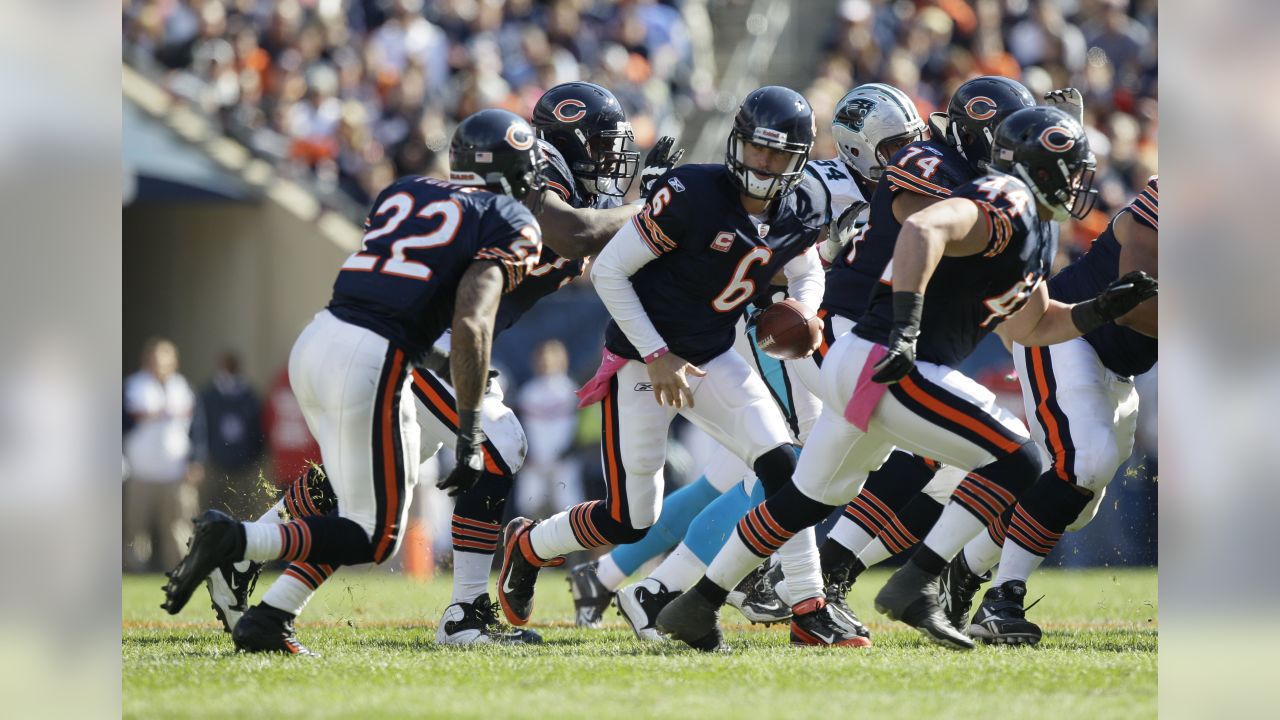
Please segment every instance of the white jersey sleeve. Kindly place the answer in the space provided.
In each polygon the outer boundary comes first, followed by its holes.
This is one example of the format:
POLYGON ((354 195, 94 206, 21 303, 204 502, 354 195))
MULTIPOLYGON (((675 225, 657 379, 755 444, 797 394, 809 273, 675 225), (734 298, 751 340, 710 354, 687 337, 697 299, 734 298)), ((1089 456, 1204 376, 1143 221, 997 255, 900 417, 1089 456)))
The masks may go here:
POLYGON ((824 264, 829 265, 863 228, 869 217, 870 199, 865 197, 848 167, 838 157, 833 159, 812 161, 805 166, 805 172, 817 179, 825 191, 828 204, 826 219, 827 228, 826 237, 819 247, 819 254, 824 264))

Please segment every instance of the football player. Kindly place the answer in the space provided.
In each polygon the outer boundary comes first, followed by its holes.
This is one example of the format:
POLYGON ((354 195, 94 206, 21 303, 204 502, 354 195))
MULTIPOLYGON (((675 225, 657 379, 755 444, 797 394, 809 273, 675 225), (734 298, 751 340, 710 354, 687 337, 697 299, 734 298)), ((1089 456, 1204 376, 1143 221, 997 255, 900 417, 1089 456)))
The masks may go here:
MULTIPOLYGON (((399 180, 378 194, 361 249, 348 258, 335 281, 332 299, 299 336, 290 355, 290 380, 311 433, 317 439, 337 507, 332 514, 297 518, 286 523, 239 522, 213 509, 198 517, 188 554, 169 575, 163 607, 172 615, 180 611, 197 585, 225 562, 283 560, 320 567, 387 561, 398 549, 421 459, 418 413, 413 397, 412 365, 426 356, 447 327, 453 329, 449 366, 455 389, 459 434, 470 448, 458 453, 466 474, 483 468, 480 422, 495 316, 502 295, 515 289, 536 265, 541 252, 541 233, 533 212, 542 196, 544 160, 531 125, 507 111, 486 109, 461 122, 449 147, 454 183, 413 176, 399 180)), ((234 626, 233 639, 239 649, 310 654, 294 637, 294 613, 273 603, 273 586, 263 603, 248 609, 234 626)))
MULTIPOLYGON (((1132 450, 1139 402, 1132 378, 1150 370, 1157 360, 1158 300, 1153 299, 1078 339, 1047 347, 1013 346, 1013 357, 1021 384, 1027 416, 1037 419, 1031 428, 1048 469, 1011 509, 952 560, 945 574, 953 591, 942 595, 943 609, 956 627, 985 642, 1035 645, 1041 638, 1041 628, 1025 618, 1026 581, 1067 530, 1079 530, 1093 519, 1109 482, 1132 450), (998 559, 999 571, 971 623, 968 619, 969 604, 981 581, 998 559)), ((1137 269, 1156 277, 1158 256, 1158 178, 1153 176, 1139 195, 1112 219, 1085 254, 1048 281, 1050 297, 1063 303, 1084 300, 1115 279, 1137 269)))
MULTIPOLYGON (((823 191, 802 171, 814 138, 814 119, 807 102, 791 89, 769 86, 753 91, 741 104, 728 140, 724 164, 686 165, 667 174, 650 192, 646 208, 607 245, 591 272, 597 291, 612 314, 602 368, 584 390, 584 401, 603 400, 603 458, 608 486, 605 500, 581 504, 538 524, 519 517, 508 525, 498 593, 507 620, 520 627, 530 620, 538 568, 561 564, 565 553, 640 539, 657 518, 662 498, 662 474, 668 425, 675 414, 682 414, 751 466, 767 491, 784 485, 795 466, 794 447, 784 419, 762 379, 733 348, 736 324, 748 303, 782 270, 793 297, 813 308, 820 300, 824 275, 814 246, 825 222, 823 191)), ((820 602, 796 622, 813 623, 826 636, 834 622, 820 602)))
POLYGON ((907 218, 880 286, 853 331, 833 345, 823 364, 824 410, 802 454, 793 480, 748 514, 694 589, 669 604, 658 617, 658 627, 699 649, 714 650, 723 646, 717 615, 729 589, 781 543, 857 494, 868 472, 879 467, 896 447, 971 471, 911 558, 876 596, 877 609, 920 630, 928 638, 953 649, 972 649, 972 640, 952 628, 937 604, 937 582, 948 561, 1035 480, 1041 469, 1038 455, 1024 428, 995 406, 993 393, 952 368, 988 333, 1005 321, 1010 338, 1034 347, 1080 336, 1131 310, 1157 290, 1155 281, 1139 271, 1118 280, 1089 300, 1071 306, 1050 300, 1044 282, 1057 246, 1057 219, 1087 212, 1092 203, 1092 156, 1082 124, 1060 109, 1039 107, 1018 110, 1003 121, 994 134, 991 172, 955 188, 946 199, 907 218))

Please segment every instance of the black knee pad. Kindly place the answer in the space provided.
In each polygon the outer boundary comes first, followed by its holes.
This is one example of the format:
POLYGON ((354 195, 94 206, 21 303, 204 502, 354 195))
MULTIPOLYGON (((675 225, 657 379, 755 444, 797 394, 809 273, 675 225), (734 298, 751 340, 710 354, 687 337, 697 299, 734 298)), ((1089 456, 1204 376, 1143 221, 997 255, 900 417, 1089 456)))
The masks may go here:
POLYGON ((1039 451, 1033 441, 1027 440, 1014 451, 981 468, 975 469, 973 473, 981 476, 1007 490, 1016 498, 1032 486, 1041 473, 1042 465, 1039 451))
POLYGON ((310 530, 311 544, 310 550, 305 558, 299 558, 313 564, 350 565, 367 563, 375 561, 374 548, 364 529, 354 521, 335 515, 320 517, 305 517, 298 521, 306 524, 310 530))
POLYGON ((786 444, 773 449, 760 456, 753 465, 753 469, 765 492, 766 497, 773 495, 790 481, 797 465, 797 460, 800 450, 798 446, 793 444, 786 444))
POLYGON ((513 478, 509 475, 485 472, 474 486, 461 494, 455 506, 454 514, 462 517, 493 524, 501 522, 506 503, 513 487, 513 478))
POLYGON ((1019 505, 1023 511, 1051 532, 1061 534, 1080 514, 1093 498, 1093 491, 1064 482, 1053 471, 1042 475, 1019 499, 1019 505))

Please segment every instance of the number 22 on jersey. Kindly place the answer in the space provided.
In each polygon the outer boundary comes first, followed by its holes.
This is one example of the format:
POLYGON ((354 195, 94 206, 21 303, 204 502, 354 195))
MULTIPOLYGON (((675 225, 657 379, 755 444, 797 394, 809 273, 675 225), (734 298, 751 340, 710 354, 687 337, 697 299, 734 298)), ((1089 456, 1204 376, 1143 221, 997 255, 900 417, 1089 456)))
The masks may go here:
POLYGON ((341 270, 366 271, 378 271, 382 273, 427 281, 432 277, 432 270, 423 263, 408 259, 405 254, 408 250, 445 246, 453 241, 459 228, 463 213, 460 205, 454 199, 429 202, 416 213, 417 217, 428 219, 440 216, 441 220, 434 230, 425 234, 408 236, 397 239, 389 244, 390 255, 386 257, 365 252, 371 243, 392 234, 413 214, 414 204, 413 198, 407 193, 397 193, 384 201, 373 214, 378 217, 390 215, 386 223, 379 228, 368 230, 362 240, 362 252, 358 252, 349 257, 343 265, 341 270))

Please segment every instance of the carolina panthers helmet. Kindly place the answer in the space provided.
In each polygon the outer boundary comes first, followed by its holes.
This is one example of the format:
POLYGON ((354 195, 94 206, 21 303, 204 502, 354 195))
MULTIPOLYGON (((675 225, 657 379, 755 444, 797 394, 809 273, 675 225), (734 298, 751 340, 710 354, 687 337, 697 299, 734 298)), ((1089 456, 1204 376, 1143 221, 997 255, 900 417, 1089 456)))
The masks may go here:
POLYGON ((529 204, 536 214, 540 209, 542 193, 546 186, 542 171, 547 162, 537 144, 533 129, 525 120, 510 112, 499 109, 486 109, 475 113, 463 120, 455 130, 449 147, 450 181, 461 185, 481 187, 492 192, 509 195, 529 204))
POLYGON ((800 181, 814 140, 816 127, 813 112, 807 101, 794 90, 777 86, 765 86, 750 93, 738 109, 726 146, 725 163, 741 192, 752 198, 767 200, 788 195, 800 181), (744 159, 744 149, 747 142, 792 154, 787 168, 781 172, 747 166, 744 159))
POLYGON ((614 95, 608 89, 592 83, 575 81, 560 84, 546 91, 535 105, 531 120, 540 137, 554 146, 564 157, 575 179, 591 194, 619 196, 626 195, 639 164, 639 152, 627 149, 628 142, 634 141, 634 135, 625 113, 614 95))
POLYGON ((910 98, 896 87, 879 83, 868 83, 857 87, 846 94, 836 105, 831 128, 839 157, 854 172, 864 180, 873 184, 878 183, 891 157, 904 146, 923 137, 925 123, 910 98))
POLYGON ((1036 106, 1036 100, 1023 85, 1011 79, 998 76, 983 76, 966 81, 953 93, 947 108, 947 138, 978 172, 983 172, 990 162, 992 141, 996 127, 1007 117, 1017 110, 1036 106))
POLYGON ((1053 211, 1055 220, 1064 221, 1069 217, 1084 218, 1093 208, 1097 195, 1092 187, 1096 163, 1084 129, 1073 116, 1055 107, 1042 106, 1019 110, 1010 115, 997 127, 993 142, 992 168, 1016 176, 1029 186, 1039 203, 1053 211))

